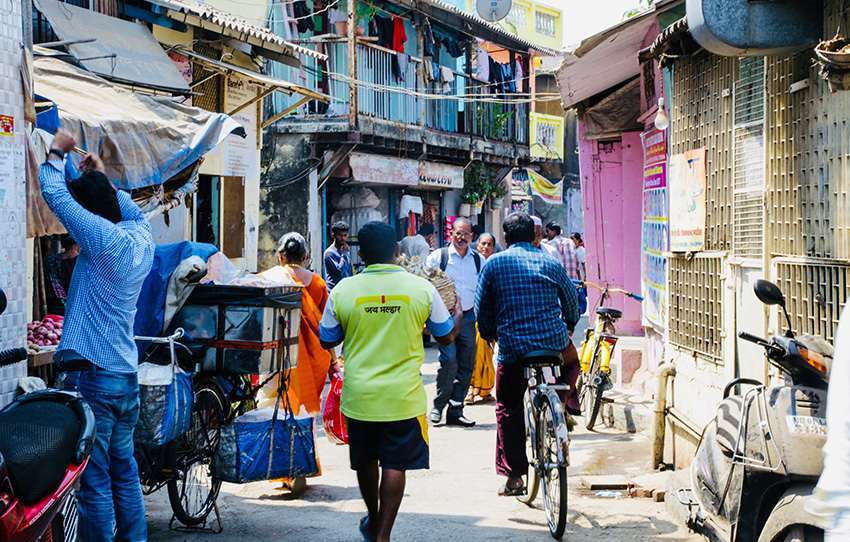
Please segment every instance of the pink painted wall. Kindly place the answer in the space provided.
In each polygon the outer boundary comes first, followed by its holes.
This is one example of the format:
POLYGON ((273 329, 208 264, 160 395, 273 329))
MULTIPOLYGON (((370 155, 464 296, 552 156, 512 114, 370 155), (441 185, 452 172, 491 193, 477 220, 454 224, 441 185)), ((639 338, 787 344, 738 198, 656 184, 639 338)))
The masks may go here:
MULTIPOLYGON (((643 151, 639 132, 624 132, 617 141, 586 140, 584 123, 579 122, 581 184, 584 212, 584 234, 587 251, 587 265, 588 281, 622 287, 637 294, 641 292, 641 271, 640 266, 643 151)), ((614 294, 606 305, 623 310, 624 315, 617 325, 618 335, 643 335, 641 320, 641 304, 620 294, 614 294)), ((599 301, 599 292, 589 289, 589 308, 595 308, 599 301)))

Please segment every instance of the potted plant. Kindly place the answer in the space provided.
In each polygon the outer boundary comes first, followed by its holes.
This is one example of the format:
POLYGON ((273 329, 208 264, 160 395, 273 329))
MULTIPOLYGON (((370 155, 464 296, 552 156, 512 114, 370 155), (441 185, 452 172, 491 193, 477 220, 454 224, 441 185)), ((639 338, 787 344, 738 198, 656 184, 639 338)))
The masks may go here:
POLYGON ((820 73, 821 77, 827 81, 831 92, 835 92, 841 90, 850 90, 850 40, 841 35, 837 35, 831 39, 822 41, 815 47, 815 53, 821 68, 820 73))
POLYGON ((470 192, 464 191, 461 195, 462 202, 459 208, 459 216, 470 217, 472 214, 472 209, 478 202, 480 198, 478 194, 474 192, 470 192))
POLYGON ((504 198, 507 193, 507 189, 505 183, 501 180, 491 184, 491 188, 489 192, 490 204, 491 209, 496 210, 501 209, 503 206, 504 198))
POLYGON ((464 187, 461 194, 462 203, 461 207, 460 214, 467 217, 472 215, 472 208, 475 207, 476 214, 480 212, 483 201, 487 197, 488 191, 487 183, 484 176, 484 166, 483 162, 476 160, 471 163, 464 171, 464 187))

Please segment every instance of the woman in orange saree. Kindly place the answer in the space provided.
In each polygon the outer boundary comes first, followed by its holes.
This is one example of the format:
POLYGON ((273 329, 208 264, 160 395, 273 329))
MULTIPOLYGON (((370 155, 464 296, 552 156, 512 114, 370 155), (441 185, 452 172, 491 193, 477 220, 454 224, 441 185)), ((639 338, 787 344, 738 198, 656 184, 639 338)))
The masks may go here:
MULTIPOLYGON (((303 287, 301 319, 299 330, 297 367, 288 371, 284 376, 284 381, 287 385, 286 398, 294 414, 318 415, 321 411, 322 392, 332 366, 332 354, 321 347, 319 337, 319 325, 328 297, 325 281, 317 274, 303 267, 308 258, 308 254, 305 239, 299 233, 292 232, 283 236, 280 240, 278 252, 280 264, 260 274, 271 281, 283 284, 295 284, 303 287)), ((289 489, 294 493, 300 493, 306 485, 304 478, 281 479, 283 488, 289 489)), ((272 389, 275 393, 280 385, 279 379, 272 389)), ((277 396, 272 393, 272 401, 277 396)))

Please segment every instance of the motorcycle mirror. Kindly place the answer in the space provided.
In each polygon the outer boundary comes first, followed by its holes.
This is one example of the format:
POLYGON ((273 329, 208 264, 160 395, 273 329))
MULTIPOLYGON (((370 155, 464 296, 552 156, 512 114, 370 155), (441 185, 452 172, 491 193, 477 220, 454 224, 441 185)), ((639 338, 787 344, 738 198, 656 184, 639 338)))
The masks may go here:
POLYGON ((771 282, 763 279, 758 279, 754 286, 754 291, 758 299, 763 303, 767 305, 777 305, 781 307, 785 317, 787 325, 787 329, 785 333, 786 337, 793 337, 792 324, 789 313, 786 308, 786 302, 783 294, 778 286, 771 282))
POLYGON ((4 291, 0 288, 0 314, 4 313, 7 307, 7 298, 4 291))
POLYGON ((785 298, 781 291, 776 285, 769 281, 762 279, 755 281, 754 290, 757 297, 761 302, 767 305, 778 305, 784 307, 785 305, 785 298))

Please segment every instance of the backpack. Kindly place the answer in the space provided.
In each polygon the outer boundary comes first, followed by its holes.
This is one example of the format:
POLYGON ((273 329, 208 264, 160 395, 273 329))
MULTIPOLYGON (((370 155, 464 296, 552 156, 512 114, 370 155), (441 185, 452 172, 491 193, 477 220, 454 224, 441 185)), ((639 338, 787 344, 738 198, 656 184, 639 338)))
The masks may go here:
MULTIPOLYGON (((444 246, 441 250, 439 267, 441 271, 445 272, 448 264, 449 254, 449 248, 444 246)), ((481 259, 480 254, 470 248, 473 256, 476 269, 476 273, 479 274, 481 269, 481 259)))

